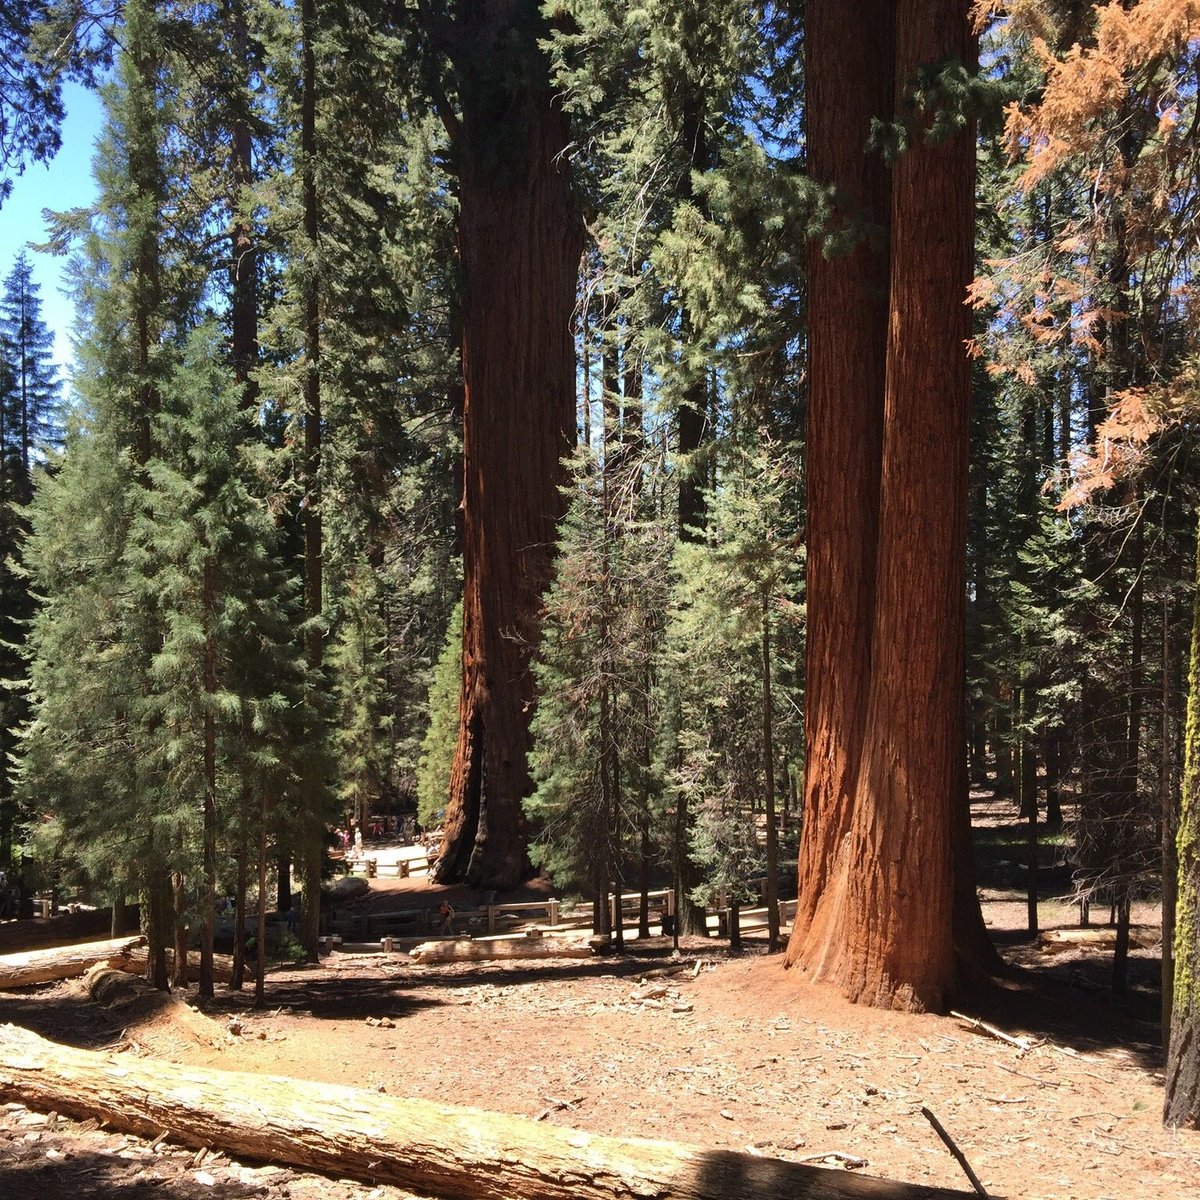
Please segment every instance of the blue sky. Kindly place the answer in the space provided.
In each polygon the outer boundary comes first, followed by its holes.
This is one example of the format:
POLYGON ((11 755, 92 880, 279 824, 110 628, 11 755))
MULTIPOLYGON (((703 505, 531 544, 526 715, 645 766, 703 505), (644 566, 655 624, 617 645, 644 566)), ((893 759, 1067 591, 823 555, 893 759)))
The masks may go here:
MULTIPOLYGON (((0 277, 7 276, 20 249, 30 242, 41 242, 47 234, 42 209, 64 209, 88 205, 95 199, 96 189, 91 167, 92 154, 103 120, 99 98, 77 85, 69 84, 63 89, 67 115, 62 130, 62 149, 48 165, 34 163, 26 166, 24 174, 14 179, 12 193, 0 208, 0 277)), ((70 368, 72 356, 69 339, 74 316, 72 301, 61 293, 67 260, 30 252, 36 282, 41 285, 42 317, 55 334, 55 360, 62 369, 70 368)))

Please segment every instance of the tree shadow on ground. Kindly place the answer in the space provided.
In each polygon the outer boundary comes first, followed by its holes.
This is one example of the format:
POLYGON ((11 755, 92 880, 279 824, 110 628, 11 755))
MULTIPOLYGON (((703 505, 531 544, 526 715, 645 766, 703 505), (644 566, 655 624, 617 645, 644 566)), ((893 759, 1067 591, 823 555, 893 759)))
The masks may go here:
POLYGON ((265 1015, 283 1007, 322 1020, 354 1020, 386 1016, 397 1020, 420 1009, 435 1007, 452 1002, 431 992, 419 994, 396 979, 366 979, 357 976, 346 979, 314 977, 272 981, 268 978, 264 1006, 255 1011, 253 987, 236 993, 219 987, 214 997, 200 1001, 192 991, 186 998, 210 1016, 232 1015, 245 1016, 257 1011, 265 1015))
MULTIPOLYGON (((401 965, 383 979, 350 974, 347 978, 304 976, 268 980, 264 1012, 286 1007, 319 1020, 340 1020, 387 1016, 397 1018, 417 1009, 459 1004, 455 991, 489 984, 500 988, 607 977, 637 978, 660 966, 669 953, 654 952, 583 960, 539 961, 530 965, 457 964, 401 965)), ((203 1010, 211 1015, 234 1013, 244 1014, 253 1002, 252 989, 238 994, 219 989, 215 997, 202 1003, 203 1010)))
POLYGON ((976 1192, 925 1185, 905 1184, 878 1178, 766 1158, 757 1158, 729 1151, 713 1150, 702 1155, 686 1194, 704 1197, 794 1197, 798 1200, 806 1196, 828 1200, 958 1200, 976 1196, 976 1192))
MULTIPOLYGON (((60 984, 35 986, 18 992, 0 993, 0 1024, 15 1024, 35 1032, 48 1040, 84 1049, 97 1050, 112 1046, 120 1042, 124 1026, 119 1016, 92 1002, 79 984, 60 984)), ((9 1195, 0 1187, 0 1197, 9 1195)))
MULTIPOLYGON (((999 947, 1006 958, 1005 975, 988 987, 969 990, 955 1002, 956 1011, 981 1019, 1010 1034, 1041 1038, 1081 1055, 1113 1050, 1123 1051, 1136 1065, 1149 1070, 1161 1070, 1163 1062, 1158 1015, 1148 1001, 1117 1002, 1105 988, 1086 992, 1072 982, 1067 972, 1081 969, 1079 962, 1030 965, 1013 962, 1003 946, 999 947)), ((1093 973, 1103 974, 1108 965, 1103 956, 1091 956, 1093 973)), ((1145 959, 1140 963, 1157 969, 1157 959, 1145 959)))
POLYGON ((136 1160, 132 1162, 101 1153, 79 1153, 72 1148, 69 1156, 53 1160, 46 1158, 44 1145, 37 1143, 24 1152, 21 1148, 5 1147, 5 1160, 0 1166, 0 1195, 7 1200, 52 1200, 56 1197, 69 1197, 73 1200, 213 1200, 214 1190, 225 1200, 264 1195, 263 1187, 229 1181, 222 1182, 219 1190, 179 1171, 146 1170, 156 1165, 154 1160, 136 1160))

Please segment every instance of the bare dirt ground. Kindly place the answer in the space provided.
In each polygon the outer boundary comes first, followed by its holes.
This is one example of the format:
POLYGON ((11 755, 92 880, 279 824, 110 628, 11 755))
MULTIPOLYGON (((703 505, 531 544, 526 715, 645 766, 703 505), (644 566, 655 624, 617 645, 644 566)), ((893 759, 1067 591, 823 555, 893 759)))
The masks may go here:
MULTIPOLYGON (((1156 949, 1136 952, 1130 1000, 1117 1006, 1107 991, 1108 956, 1103 952, 1046 956, 1019 937, 1025 909, 1009 889, 985 890, 985 913, 1011 966, 1008 977, 989 992, 961 1000, 961 1009, 1033 1044, 1027 1051, 972 1031, 954 1018, 860 1009, 805 983, 754 947, 736 959, 714 940, 687 939, 677 960, 666 938, 634 943, 625 958, 493 964, 416 965, 402 955, 333 953, 317 967, 281 969, 268 975, 268 1007, 255 1012, 246 997, 221 993, 207 1011, 242 1028, 217 1048, 182 1041, 167 1027, 123 1028, 71 983, 0 995, 0 1017, 61 1041, 196 1064, 302 1077, 490 1109, 611 1135, 662 1138, 817 1162, 845 1170, 839 1155, 865 1161, 866 1175, 969 1189, 961 1171, 920 1112, 923 1104, 939 1117, 993 1196, 1138 1200, 1200 1197, 1200 1134, 1161 1128, 1162 1068, 1152 983, 1158 964, 1156 949)), ((11 1105, 0 1111, 0 1197, 11 1200, 63 1197, 247 1197, 397 1200, 400 1192, 210 1156, 37 1114, 11 1105)), ((378 885, 371 902, 395 906, 397 890, 435 904, 442 890, 408 879, 378 885)), ((1042 924, 1074 924, 1072 909, 1045 903, 1042 924)))

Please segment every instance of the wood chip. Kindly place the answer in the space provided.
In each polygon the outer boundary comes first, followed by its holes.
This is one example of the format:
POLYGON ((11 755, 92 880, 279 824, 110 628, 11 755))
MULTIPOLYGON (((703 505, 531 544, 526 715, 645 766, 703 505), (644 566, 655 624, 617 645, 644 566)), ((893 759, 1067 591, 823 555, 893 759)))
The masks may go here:
POLYGON ((849 1169, 856 1169, 863 1168, 869 1165, 867 1160, 858 1156, 835 1150, 803 1156, 795 1161, 802 1163, 812 1163, 826 1161, 831 1159, 839 1162, 849 1169))

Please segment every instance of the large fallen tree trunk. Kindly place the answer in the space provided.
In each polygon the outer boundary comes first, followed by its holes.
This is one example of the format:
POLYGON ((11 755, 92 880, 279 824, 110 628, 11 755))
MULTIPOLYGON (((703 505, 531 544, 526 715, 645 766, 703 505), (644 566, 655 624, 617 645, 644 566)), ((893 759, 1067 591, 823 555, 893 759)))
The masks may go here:
MULTIPOLYGON (((1117 940, 1117 930, 1113 928, 1073 928, 1067 929, 1044 930, 1039 936, 1039 948, 1043 953, 1052 954, 1074 950, 1114 950, 1117 940)), ((1149 949, 1161 944, 1161 931, 1156 927, 1131 927, 1129 934, 1129 944, 1131 948, 1149 949)))
MULTIPOLYGON (((228 983, 232 977, 233 956, 221 954, 213 954, 214 981, 220 983, 228 983)), ((128 965, 120 968, 142 974, 148 973, 148 949, 144 945, 134 950, 128 957, 128 965)), ((188 957, 188 977, 194 982, 199 976, 199 953, 190 953, 188 957)), ((173 969, 173 950, 167 949, 168 968, 173 969)))
POLYGON ((87 972, 84 978, 84 985, 94 1000, 117 1013, 125 1025, 127 1035, 137 1034, 144 1036, 144 1031, 159 1031, 168 1026, 173 1034, 187 1037, 201 1044, 223 1049, 227 1040, 223 1027, 204 1014, 192 1008, 176 995, 155 988, 142 976, 98 964, 87 972))
MULTIPOLYGON (((16 953, 34 949, 63 946, 112 936, 112 911, 107 909, 60 913, 54 917, 24 919, 0 923, 0 954, 16 953)), ((125 922, 118 931, 130 937, 139 928, 139 909, 135 904, 125 909, 125 922)))
POLYGON ((414 947, 410 953, 412 958, 419 963, 445 963, 507 959, 566 958, 592 958, 595 951, 587 941, 521 935, 510 938, 485 938, 473 940, 450 939, 428 941, 414 947))
POLYGON ((961 1200, 971 1193, 895 1183, 739 1153, 655 1141, 615 1139, 539 1124, 527 1119, 463 1107, 400 1099, 358 1089, 272 1076, 213 1070, 80 1050, 45 1041, 31 1032, 10 1025, 0 1027, 0 1099, 80 1118, 96 1117, 112 1128, 158 1138, 165 1132, 180 1143, 407 1189, 442 1200, 602 1200, 723 1200, 738 1195, 764 1200, 842 1200, 871 1197, 883 1200, 961 1200))
POLYGON ((94 966, 103 963, 126 970, 136 951, 145 945, 145 938, 138 936, 113 940, 97 941, 0 956, 0 991, 81 976, 94 966))

